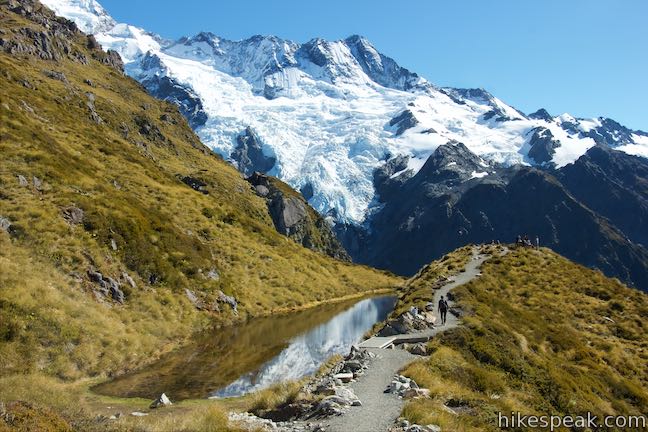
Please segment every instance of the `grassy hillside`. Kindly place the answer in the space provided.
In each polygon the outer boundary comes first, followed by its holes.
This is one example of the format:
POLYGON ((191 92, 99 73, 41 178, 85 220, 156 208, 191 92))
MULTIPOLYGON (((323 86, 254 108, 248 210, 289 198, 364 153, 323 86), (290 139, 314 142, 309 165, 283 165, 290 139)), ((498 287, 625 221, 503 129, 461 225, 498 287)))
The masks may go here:
MULTIPOLYGON (((618 281, 576 264, 548 250, 517 249, 501 257, 496 247, 491 247, 492 258, 483 265, 481 277, 455 290, 458 303, 467 313, 462 327, 443 333, 429 344, 432 354, 429 358, 412 364, 404 371, 421 385, 432 389, 432 399, 411 402, 404 408, 404 415, 418 424, 438 424, 445 430, 471 431, 476 430, 497 430, 497 413, 509 414, 514 411, 530 414, 583 414, 589 411, 598 415, 639 415, 648 413, 648 334, 645 321, 648 316, 648 295, 626 287, 618 281)), ((435 278, 428 274, 425 282, 430 290, 435 278)), ((421 288, 420 276, 409 284, 421 288)), ((437 261, 431 267, 442 268, 437 261)))
POLYGON ((304 248, 276 232, 266 206, 237 171, 203 146, 174 106, 152 98, 134 81, 125 77, 108 54, 66 20, 55 17, 37 2, 0 0, 0 87, 2 91, 0 133, 0 304, 0 376, 38 372, 66 379, 109 375, 144 363, 202 326, 309 305, 331 299, 394 286, 400 280, 375 270, 338 261, 304 248), (224 296, 231 296, 238 302, 237 315, 224 296), (123 294, 123 300, 109 287, 114 280, 123 294), (103 288, 94 271, 102 274, 103 288))

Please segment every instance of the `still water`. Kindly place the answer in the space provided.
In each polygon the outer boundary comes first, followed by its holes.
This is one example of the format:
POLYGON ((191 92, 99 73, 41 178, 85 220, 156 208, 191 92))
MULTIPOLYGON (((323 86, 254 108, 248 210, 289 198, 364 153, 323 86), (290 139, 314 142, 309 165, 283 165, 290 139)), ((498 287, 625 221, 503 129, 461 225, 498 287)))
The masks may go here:
POLYGON ((160 360, 144 368, 122 376, 93 388, 96 392, 112 396, 153 398, 164 392, 173 400, 192 398, 239 396, 285 380, 297 379, 315 372, 325 360, 335 354, 346 354, 352 345, 359 342, 364 334, 376 323, 385 319, 394 307, 395 297, 383 296, 356 301, 332 304, 286 315, 253 319, 241 325, 215 330, 209 334, 200 336, 187 346, 163 356, 160 360))

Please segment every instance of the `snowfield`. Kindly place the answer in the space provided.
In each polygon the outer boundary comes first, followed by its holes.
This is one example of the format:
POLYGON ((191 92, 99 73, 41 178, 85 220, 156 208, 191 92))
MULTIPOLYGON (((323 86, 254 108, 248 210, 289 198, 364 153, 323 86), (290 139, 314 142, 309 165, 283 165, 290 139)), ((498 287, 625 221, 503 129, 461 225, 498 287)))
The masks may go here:
MULTIPOLYGON (((506 165, 537 163, 528 154, 533 145, 533 132, 539 128, 548 130, 559 145, 550 156, 554 166, 561 167, 573 162, 599 141, 628 153, 648 157, 648 135, 639 131, 631 131, 608 119, 577 119, 567 113, 557 117, 527 116, 481 89, 450 89, 437 87, 378 52, 366 39, 356 36, 333 42, 317 39, 301 44, 273 37, 255 36, 242 41, 230 41, 206 32, 173 42, 126 24, 117 24, 95 0, 41 0, 57 13, 75 21, 81 30, 92 33, 105 49, 115 50, 123 57, 127 74, 140 81, 166 76, 198 96, 207 120, 195 130, 203 142, 227 159, 238 145, 236 139, 249 125, 259 137, 263 154, 277 158, 270 172, 298 190, 307 185, 312 186, 311 205, 323 214, 333 211, 339 221, 362 223, 376 201, 373 172, 393 156, 409 155, 409 168, 416 173, 436 148, 453 139, 461 142, 484 159, 506 165), (148 54, 159 61, 155 68, 143 67, 142 60, 148 54), (394 123, 396 117, 405 119, 394 123)), ((478 178, 488 174, 476 172, 472 176, 478 178)))

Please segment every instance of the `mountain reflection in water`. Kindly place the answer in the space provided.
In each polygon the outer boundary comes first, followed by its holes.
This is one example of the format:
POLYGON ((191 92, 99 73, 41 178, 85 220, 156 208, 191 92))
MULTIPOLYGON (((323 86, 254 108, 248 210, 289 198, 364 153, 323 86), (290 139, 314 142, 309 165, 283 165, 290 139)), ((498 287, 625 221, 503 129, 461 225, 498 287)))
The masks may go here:
POLYGON ((189 345, 165 355, 152 364, 97 386, 93 390, 101 394, 122 397, 135 397, 154 398, 164 391, 173 400, 212 396, 225 397, 236 396, 260 389, 285 380, 297 379, 316 371, 323 362, 334 354, 345 354, 377 322, 384 320, 394 307, 395 297, 384 296, 360 300, 330 304, 290 314, 253 319, 240 325, 218 329, 194 339, 189 345))

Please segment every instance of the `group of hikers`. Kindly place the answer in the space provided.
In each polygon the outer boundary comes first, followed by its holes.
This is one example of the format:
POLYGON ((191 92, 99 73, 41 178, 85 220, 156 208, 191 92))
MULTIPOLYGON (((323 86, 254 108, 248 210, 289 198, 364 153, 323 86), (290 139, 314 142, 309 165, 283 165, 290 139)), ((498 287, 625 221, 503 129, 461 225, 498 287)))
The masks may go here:
POLYGON ((517 246, 528 247, 534 247, 534 245, 536 249, 539 249, 539 238, 537 235, 535 238, 535 245, 533 244, 527 235, 522 236, 518 235, 516 240, 516 244, 517 246))

